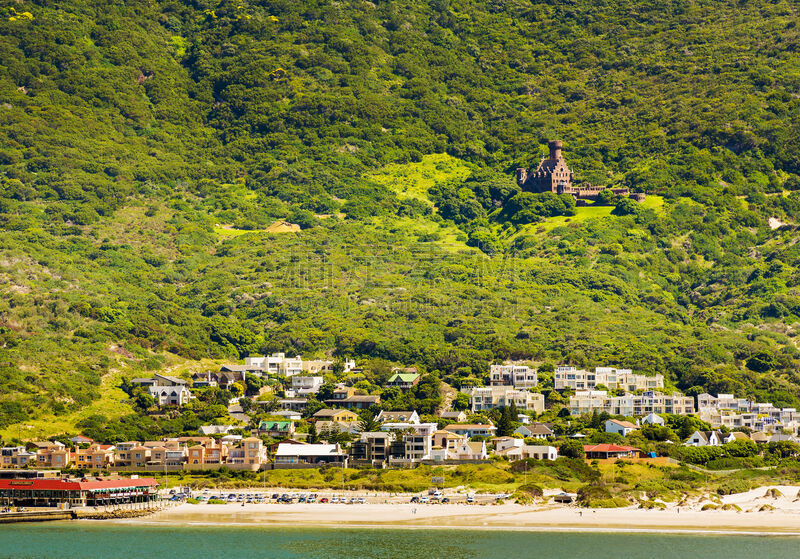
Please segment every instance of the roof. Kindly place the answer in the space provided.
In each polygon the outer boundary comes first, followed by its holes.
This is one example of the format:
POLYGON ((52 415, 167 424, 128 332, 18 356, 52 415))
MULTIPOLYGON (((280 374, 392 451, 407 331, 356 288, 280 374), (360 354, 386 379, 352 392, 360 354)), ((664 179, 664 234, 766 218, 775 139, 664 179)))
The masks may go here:
POLYGON ((630 422, 622 420, 611 419, 607 420, 607 421, 615 424, 625 428, 637 429, 640 428, 636 425, 630 422))
POLYGON ((413 411, 381 411, 379 415, 380 419, 393 420, 397 419, 401 420, 405 420, 411 417, 417 412, 413 411))
POLYGON ((167 380, 174 383, 179 385, 183 385, 187 384, 187 381, 178 377, 171 376, 167 375, 156 374, 155 373, 154 378, 156 377, 167 380))
POLYGON ((315 413, 313 417, 332 417, 332 416, 344 413, 344 414, 357 415, 353 412, 349 410, 341 409, 333 409, 327 408, 329 409, 322 409, 315 413))
POLYGON ((152 478, 126 479, 110 479, 86 481, 68 481, 61 479, 0 479, 0 489, 21 490, 92 490, 113 489, 135 487, 153 487, 158 485, 158 482, 152 478))
POLYGON ((535 424, 528 425, 527 428, 531 434, 544 435, 551 435, 555 433, 546 425, 542 423, 533 423, 535 424))
POLYGON ((465 415, 463 411, 445 411, 440 414, 441 419, 442 418, 455 418, 460 416, 463 414, 465 415))
POLYGON ((397 382, 399 381, 405 383, 411 383, 419 378, 419 374, 413 373, 396 373, 388 379, 389 383, 397 382))
POLYGON ((598 452, 605 453, 622 452, 639 451, 641 450, 635 447, 615 445, 613 444, 598 444, 594 445, 584 445, 584 452, 598 452))
POLYGON ((376 403, 380 401, 380 396, 376 395, 354 395, 343 399, 333 400, 326 400, 326 402, 331 402, 331 401, 339 403, 344 402, 374 402, 376 403))
POLYGON ((337 445, 331 444, 300 444, 280 443, 276 451, 276 457, 283 456, 322 456, 339 455, 337 445))
POLYGON ((496 430, 495 426, 491 424, 452 424, 445 427, 444 426, 444 430, 450 431, 461 430, 475 430, 479 429, 492 430, 496 430))
POLYGON ((480 442, 467 442, 468 447, 474 452, 472 453, 482 453, 485 449, 484 443, 480 442))
POLYGON ((287 430, 291 428, 294 423, 293 421, 273 420, 268 420, 260 422, 259 429, 264 430, 287 430))

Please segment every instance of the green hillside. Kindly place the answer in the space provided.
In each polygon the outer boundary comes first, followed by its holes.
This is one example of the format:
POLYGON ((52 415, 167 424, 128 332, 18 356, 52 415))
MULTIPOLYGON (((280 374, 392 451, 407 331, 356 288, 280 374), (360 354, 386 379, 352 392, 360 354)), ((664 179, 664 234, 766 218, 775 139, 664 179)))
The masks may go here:
POLYGON ((385 359, 431 371, 454 386, 483 376, 492 360, 519 359, 586 366, 619 365, 663 374, 681 390, 734 392, 785 405, 800 405, 800 243, 800 35, 797 4, 789 2, 539 2, 520 0, 181 2, 0 1, 0 430, 9 435, 20 429, 63 429, 88 415, 123 416, 133 409, 118 389, 119 379, 152 371, 278 351, 385 359), (513 169, 537 162, 550 138, 560 138, 578 180, 648 193, 641 206, 608 197, 606 204, 577 207, 565 197, 519 193, 513 169))

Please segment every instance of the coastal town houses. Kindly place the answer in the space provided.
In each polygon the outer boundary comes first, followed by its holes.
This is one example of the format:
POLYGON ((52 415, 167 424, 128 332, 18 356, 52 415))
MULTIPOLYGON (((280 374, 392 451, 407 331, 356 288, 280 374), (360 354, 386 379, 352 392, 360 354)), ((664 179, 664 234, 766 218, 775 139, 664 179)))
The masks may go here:
POLYGON ((245 386, 245 371, 238 371, 222 370, 220 371, 210 371, 194 373, 192 377, 194 388, 199 388, 211 386, 216 386, 226 390, 230 390, 233 384, 238 383, 245 386))
POLYGON ((462 438, 453 448, 435 448, 431 449, 430 458, 435 461, 480 461, 488 459, 488 453, 485 441, 480 441, 472 442, 462 438))
POLYGON ((584 445, 584 451, 587 459, 633 458, 639 457, 640 449, 634 447, 609 444, 596 444, 594 445, 584 445))
POLYGON ((343 409, 330 409, 326 408, 318 411, 313 415, 313 419, 340 422, 356 422, 359 420, 359 416, 355 413, 349 410, 343 409))
POLYGON ((324 438, 328 436, 332 433, 345 433, 355 435, 359 433, 359 423, 354 421, 339 421, 317 420, 315 423, 315 428, 318 436, 324 438))
POLYGON ((777 408, 773 404, 756 402, 743 398, 736 398, 731 394, 719 394, 715 397, 705 393, 698 395, 698 416, 703 420, 711 424, 712 428, 726 427, 732 429, 747 428, 751 430, 772 432, 784 429, 795 431, 800 423, 800 419, 795 408, 777 408))
POLYGON ((25 467, 30 463, 34 463, 37 457, 37 453, 26 450, 25 446, 14 446, 12 447, 3 447, 0 451, 0 468, 9 469, 15 469, 25 467))
POLYGON ((654 413, 650 413, 643 418, 642 417, 641 424, 646 426, 647 424, 665 426, 665 419, 654 413))
POLYGON ((449 410, 447 411, 443 411, 438 415, 442 420, 452 421, 456 423, 462 423, 466 422, 467 418, 466 413, 462 410, 449 410))
MULTIPOLYGON (((331 360, 303 360, 299 355, 292 357, 280 352, 271 355, 246 357, 243 365, 226 365, 228 369, 248 372, 258 375, 272 375, 290 377, 307 373, 316 374, 331 373, 334 369, 335 362, 331 360)), ((355 368, 355 363, 352 359, 342 360, 343 372, 349 372, 355 368)))
POLYGON ((286 420, 265 420, 259 423, 258 434, 265 435, 277 439, 284 439, 293 436, 295 432, 295 425, 294 421, 286 420))
POLYGON ((561 366, 554 369, 554 386, 556 390, 570 389, 575 390, 592 390, 601 385, 608 389, 623 390, 632 392, 642 390, 656 390, 664 387, 663 375, 658 374, 653 376, 649 376, 641 374, 635 374, 629 369, 618 369, 607 367, 597 367, 594 372, 582 370, 569 366, 561 366))
POLYGON ((530 367, 510 364, 492 364, 490 367, 490 384, 493 386, 511 386, 518 389, 536 388, 538 381, 537 370, 530 367))
POLYGON ((259 466, 266 461, 266 450, 262 440, 256 437, 250 437, 240 440, 242 441, 229 451, 229 463, 236 465, 259 466))
POLYGON ((291 377, 291 389, 296 397, 302 397, 311 394, 316 394, 324 383, 324 380, 322 376, 306 376, 299 375, 291 377))
POLYGON ((201 434, 206 436, 211 435, 226 435, 230 433, 235 427, 232 425, 203 425, 205 426, 200 426, 199 431, 201 434))
POLYGON ((177 377, 155 373, 153 377, 149 378, 136 378, 132 379, 131 383, 139 386, 145 387, 158 405, 163 406, 172 405, 180 407, 188 403, 192 396, 187 386, 187 381, 177 377))
POLYGON ((542 413, 544 409, 544 396, 539 393, 532 393, 527 390, 514 388, 510 386, 492 386, 488 387, 481 387, 465 388, 461 391, 470 397, 470 407, 473 412, 485 411, 497 408, 509 407, 513 404, 520 410, 542 413))
POLYGON ((188 403, 192 396, 190 390, 185 386, 165 386, 156 385, 148 387, 149 393, 154 399, 157 405, 162 406, 176 406, 180 407, 188 403))
POLYGON ((613 419, 605 420, 604 427, 605 433, 615 433, 625 437, 632 432, 638 430, 639 426, 627 421, 613 419))
POLYGON ((405 423, 420 424, 420 417, 416 411, 389 411, 381 410, 375 419, 381 423, 405 423))
POLYGON ((157 386, 187 386, 187 381, 178 377, 177 377, 155 373, 153 377, 143 378, 135 378, 131 380, 132 384, 146 387, 157 386))
POLYGON ((470 438, 477 436, 488 437, 493 437, 497 430, 495 426, 491 424, 452 424, 445 426, 443 430, 470 438))
POLYGON ((556 435, 549 425, 542 423, 533 423, 528 425, 520 425, 514 432, 514 434, 524 437, 528 437, 536 439, 549 439, 556 435))
POLYGON ((36 461, 37 467, 46 468, 54 468, 58 469, 65 468, 70 464, 72 459, 71 450, 62 443, 58 442, 45 441, 43 442, 35 442, 33 443, 36 448, 36 461))
POLYGON ((539 460, 556 460, 558 457, 558 448, 546 445, 524 445, 510 447, 503 450, 499 454, 506 457, 510 460, 536 459, 539 460))
POLYGON ((719 446, 737 440, 733 433, 729 433, 725 434, 719 431, 696 431, 683 443, 688 446, 695 446, 699 447, 706 446, 719 446))
POLYGON ((350 456, 352 460, 358 463, 366 463, 373 466, 381 466, 388 461, 391 444, 395 439, 395 434, 390 432, 379 431, 377 432, 363 432, 359 434, 359 439, 351 444, 349 451, 350 456))
POLYGON ((643 416, 652 413, 666 413, 680 415, 694 414, 694 399, 677 392, 667 395, 653 391, 647 391, 641 394, 635 394, 627 393, 622 396, 610 397, 606 391, 600 390, 578 390, 569 399, 569 409, 571 415, 578 415, 595 412, 606 412, 612 415, 633 416, 643 416))
POLYGON ((409 390, 418 384, 421 376, 415 372, 407 372, 397 371, 391 376, 386 383, 386 387, 394 387, 403 390, 409 390))
POLYGON ((85 448, 75 448, 72 452, 72 462, 77 469, 103 469, 115 465, 116 453, 116 445, 111 445, 94 443, 85 448))
POLYGON ((150 460, 151 449, 144 446, 140 443, 135 441, 117 443, 114 453, 114 466, 120 468, 145 468, 150 460))
POLYGON ((275 464, 323 464, 346 465, 348 455, 342 451, 338 444, 302 444, 280 443, 275 453, 275 464))

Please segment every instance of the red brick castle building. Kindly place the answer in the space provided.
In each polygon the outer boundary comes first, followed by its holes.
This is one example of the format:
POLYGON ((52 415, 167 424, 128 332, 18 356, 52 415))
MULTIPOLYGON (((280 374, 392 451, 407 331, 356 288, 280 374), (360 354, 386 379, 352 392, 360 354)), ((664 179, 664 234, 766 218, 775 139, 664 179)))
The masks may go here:
MULTIPOLYGON (((594 200, 605 187, 582 183, 577 186, 573 186, 574 174, 568 166, 562 154, 563 142, 559 140, 552 140, 548 142, 549 150, 549 155, 542 158, 536 169, 518 168, 516 174, 517 184, 525 191, 540 193, 549 192, 572 195, 576 200, 594 200)), ((631 193, 628 188, 611 188, 614 195, 629 197, 639 202, 644 201, 645 193, 631 193)))

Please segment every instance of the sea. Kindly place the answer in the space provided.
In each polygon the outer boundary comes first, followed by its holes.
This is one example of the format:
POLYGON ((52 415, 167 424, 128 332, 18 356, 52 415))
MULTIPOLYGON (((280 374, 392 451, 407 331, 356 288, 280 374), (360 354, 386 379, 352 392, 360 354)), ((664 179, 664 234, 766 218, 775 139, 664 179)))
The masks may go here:
POLYGON ((689 535, 681 534, 548 532, 427 529, 319 528, 196 526, 155 526, 84 521, 68 522, 0 525, 0 558, 27 559, 284 559, 296 558, 318 559, 495 559, 532 558, 561 559, 677 559, 800 558, 800 538, 785 536, 729 535, 689 535))

